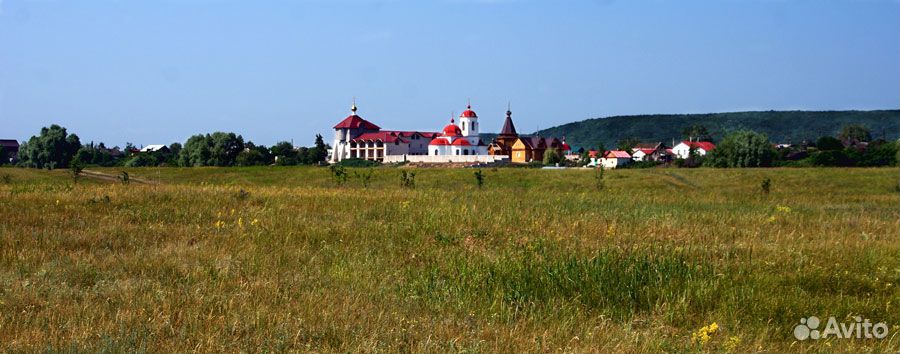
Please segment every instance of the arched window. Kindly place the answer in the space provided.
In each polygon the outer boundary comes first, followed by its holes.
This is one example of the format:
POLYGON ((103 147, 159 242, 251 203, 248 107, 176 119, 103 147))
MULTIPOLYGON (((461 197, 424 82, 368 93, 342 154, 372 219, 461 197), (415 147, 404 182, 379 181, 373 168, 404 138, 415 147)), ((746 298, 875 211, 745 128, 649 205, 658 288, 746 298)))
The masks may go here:
POLYGON ((455 152, 455 155, 459 155, 460 152, 459 149, 457 149, 453 152, 455 152))
POLYGON ((466 128, 466 122, 462 122, 462 129, 465 130, 466 128))
POLYGON ((434 151, 434 155, 438 155, 439 153, 437 149, 434 151))
POLYGON ((463 151, 463 155, 469 155, 469 151, 466 149, 464 150, 463 151))

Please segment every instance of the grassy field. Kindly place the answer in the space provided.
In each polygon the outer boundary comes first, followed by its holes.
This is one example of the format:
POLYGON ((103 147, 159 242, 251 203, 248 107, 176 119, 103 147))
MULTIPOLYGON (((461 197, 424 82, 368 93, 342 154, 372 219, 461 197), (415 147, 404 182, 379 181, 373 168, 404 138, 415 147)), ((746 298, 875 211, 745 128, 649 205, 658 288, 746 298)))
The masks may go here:
MULTIPOLYGON (((0 174, 0 351, 225 352, 250 351, 480 352, 685 351, 720 352, 896 352, 900 343, 900 261, 897 169, 659 169, 607 171, 599 190, 592 170, 485 169, 485 187, 477 189, 472 170, 376 168, 367 188, 355 169, 345 184, 337 185, 327 168, 164 168, 130 169, 131 176, 159 182, 122 184, 86 178, 73 185, 69 172, 2 168, 0 174), (801 317, 848 319, 855 315, 890 324, 890 335, 884 340, 837 339, 796 341, 792 332, 801 317), (692 335, 714 322, 719 328, 707 341, 692 341, 692 335), (415 188, 400 188, 400 171, 415 171, 415 188), (764 177, 772 180, 770 194, 759 191, 764 177)), ((119 169, 98 169, 116 175, 119 169)))

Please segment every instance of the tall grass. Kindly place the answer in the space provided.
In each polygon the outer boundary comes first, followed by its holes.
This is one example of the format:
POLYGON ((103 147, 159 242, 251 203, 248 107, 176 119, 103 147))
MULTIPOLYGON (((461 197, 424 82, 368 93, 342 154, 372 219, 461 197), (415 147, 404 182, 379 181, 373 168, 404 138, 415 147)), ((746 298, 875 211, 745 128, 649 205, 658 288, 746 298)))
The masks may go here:
MULTIPOLYGON (((899 323, 900 281, 896 171, 889 169, 607 170, 601 191, 591 171, 512 169, 485 170, 482 189, 473 182, 472 170, 416 169, 415 188, 400 187, 401 168, 377 168, 370 172, 348 168, 347 183, 336 184, 327 168, 262 167, 258 168, 126 169, 131 176, 160 183, 127 185, 84 177, 76 186, 67 172, 0 168, 5 181, 0 188, 0 351, 365 351, 386 352, 481 351, 717 351, 896 352, 899 328, 886 340, 795 341, 791 332, 802 316, 862 316, 894 326, 899 323), (691 344, 691 333, 715 321, 721 327, 707 345, 691 344), (772 180, 770 193, 760 193, 759 180, 772 180)), ((114 176, 120 169, 100 169, 114 176)))

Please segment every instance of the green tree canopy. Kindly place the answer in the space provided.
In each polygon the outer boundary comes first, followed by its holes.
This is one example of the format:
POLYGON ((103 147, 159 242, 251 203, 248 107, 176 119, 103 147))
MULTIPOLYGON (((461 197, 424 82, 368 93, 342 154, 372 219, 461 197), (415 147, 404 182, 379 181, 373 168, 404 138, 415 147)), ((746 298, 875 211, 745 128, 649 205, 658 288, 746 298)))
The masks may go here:
POLYGON ((763 134, 747 130, 740 130, 727 135, 710 153, 705 162, 709 165, 717 167, 762 167, 771 166, 775 152, 768 138, 763 134))
POLYGON ((848 124, 843 126, 838 136, 839 139, 847 141, 850 140, 854 140, 863 142, 867 142, 871 140, 871 131, 863 125, 857 124, 848 124))
POLYGON ((839 139, 829 136, 824 136, 817 139, 816 146, 819 150, 826 151, 842 150, 844 148, 843 144, 839 139))
POLYGON ((231 166, 235 165, 237 155, 244 150, 244 142, 242 136, 233 133, 215 132, 215 133, 203 135, 195 135, 189 138, 182 148, 179 156, 178 161, 181 166, 231 166))
POLYGON ((76 153, 81 147, 80 140, 77 135, 67 133, 66 128, 54 124, 49 127, 42 128, 39 136, 33 136, 24 144, 20 148, 19 157, 22 165, 30 167, 41 168, 63 168, 68 167, 76 153))

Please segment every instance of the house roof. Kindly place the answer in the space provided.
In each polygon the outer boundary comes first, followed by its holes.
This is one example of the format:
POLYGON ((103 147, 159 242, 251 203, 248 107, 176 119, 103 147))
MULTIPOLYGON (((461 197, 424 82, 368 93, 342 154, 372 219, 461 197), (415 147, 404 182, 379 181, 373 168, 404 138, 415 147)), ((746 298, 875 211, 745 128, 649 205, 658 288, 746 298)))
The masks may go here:
POLYGON ((141 152, 153 152, 158 151, 164 149, 168 149, 166 145, 158 144, 154 144, 152 145, 148 145, 144 147, 139 150, 141 152))
POLYGON ((617 150, 610 150, 612 151, 607 151, 604 155, 605 158, 631 158, 631 155, 625 151, 617 150))
POLYGON ((5 148, 13 148, 18 149, 19 145, 18 141, 17 140, 9 139, 0 139, 0 146, 4 147, 5 148))
POLYGON ((634 146, 633 150, 640 149, 649 149, 654 150, 659 148, 663 145, 662 144, 661 142, 654 142, 650 143, 639 143, 634 146))
POLYGON ((360 141, 380 141, 384 142, 391 143, 398 141, 403 143, 407 143, 408 141, 404 139, 400 138, 396 132, 388 131, 381 131, 377 132, 370 132, 364 133, 353 139, 351 141, 359 142, 360 141))
POLYGON ((508 110, 506 113, 506 117, 502 128, 498 136, 505 137, 517 137, 518 135, 517 133, 511 117, 512 112, 508 110))
POLYGON ((687 145, 689 148, 702 149, 706 151, 710 151, 712 150, 716 147, 713 143, 704 141, 697 142, 687 141, 682 141, 682 143, 687 145))
POLYGON ((446 138, 442 137, 437 137, 439 138, 435 138, 429 142, 429 145, 450 145, 449 141, 446 138))
POLYGON ((457 139, 452 142, 451 145, 456 146, 471 146, 471 144, 468 140, 460 138, 461 139, 457 139))
POLYGON ((588 156, 591 157, 596 157, 599 153, 599 151, 593 149, 588 151, 588 156))
POLYGON ((467 105, 467 109, 461 113, 460 117, 475 118, 477 118, 477 114, 472 110, 471 109, 471 105, 467 105))
POLYGON ((362 118, 354 113, 347 117, 335 126, 334 125, 334 129, 355 129, 360 128, 368 130, 380 130, 380 127, 362 118))

